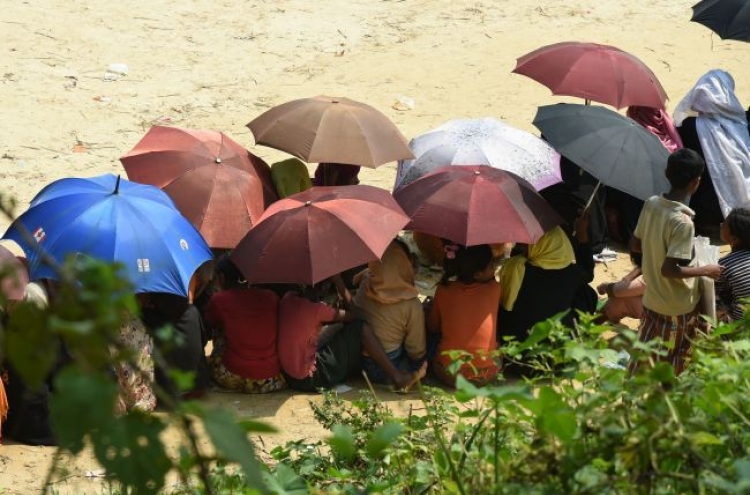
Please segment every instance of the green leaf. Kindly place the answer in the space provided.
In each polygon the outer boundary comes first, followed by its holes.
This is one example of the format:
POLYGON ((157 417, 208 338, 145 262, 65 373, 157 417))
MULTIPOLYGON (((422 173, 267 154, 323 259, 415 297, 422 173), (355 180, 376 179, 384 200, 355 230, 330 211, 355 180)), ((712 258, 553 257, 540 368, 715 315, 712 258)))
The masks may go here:
POLYGON ((173 466, 159 437, 166 427, 158 417, 145 413, 134 411, 116 420, 107 428, 92 432, 92 441, 96 458, 106 470, 117 478, 123 485, 134 488, 136 494, 157 494, 164 485, 166 475, 173 466))
POLYGON ((59 374, 55 382, 56 390, 50 401, 50 416, 60 445, 77 455, 84 447, 84 439, 89 432, 99 430, 110 430, 116 422, 113 416, 113 412, 117 388, 115 383, 107 377, 99 374, 87 374, 76 368, 68 367, 59 374))
POLYGON ((366 450, 369 456, 373 458, 377 458, 381 456, 384 450, 392 444, 404 430, 404 427, 401 423, 390 422, 381 426, 376 430, 374 431, 367 444, 366 450))
POLYGON ((219 454, 229 460, 239 463, 242 467, 247 478, 248 485, 258 489, 263 493, 268 493, 253 447, 248 439, 246 431, 238 424, 234 420, 231 414, 222 410, 216 409, 198 408, 202 410, 202 417, 205 429, 219 454))
POLYGON ((30 389, 36 390, 48 375, 56 362, 60 347, 59 340, 47 326, 47 317, 45 312, 32 304, 21 303, 17 306, 8 322, 5 333, 6 343, 5 353, 13 367, 23 379, 30 389))
POLYGON ((356 454, 356 446, 351 427, 340 425, 334 425, 331 429, 334 435, 327 439, 333 451, 338 455, 347 461, 351 462, 354 458, 356 454))
POLYGON ((703 431, 699 431, 690 435, 691 442, 697 445, 719 445, 723 443, 721 439, 707 432, 703 431))
POLYGON ((281 463, 276 466, 274 473, 264 473, 264 477, 266 481, 271 493, 275 495, 307 495, 309 491, 305 480, 296 474, 292 468, 283 463, 281 463))
POLYGON ((236 423, 241 427, 248 433, 275 433, 279 430, 273 426, 269 424, 258 421, 250 420, 241 420, 236 423))
POLYGON ((670 363, 662 361, 656 363, 650 373, 651 378, 661 383, 666 384, 672 384, 676 382, 676 377, 674 373, 674 369, 670 363))
POLYGON ((540 387, 536 410, 538 423, 543 430, 556 436, 563 442, 567 443, 571 442, 575 435, 577 430, 577 420, 574 410, 564 402, 562 398, 555 390, 548 386, 540 387))

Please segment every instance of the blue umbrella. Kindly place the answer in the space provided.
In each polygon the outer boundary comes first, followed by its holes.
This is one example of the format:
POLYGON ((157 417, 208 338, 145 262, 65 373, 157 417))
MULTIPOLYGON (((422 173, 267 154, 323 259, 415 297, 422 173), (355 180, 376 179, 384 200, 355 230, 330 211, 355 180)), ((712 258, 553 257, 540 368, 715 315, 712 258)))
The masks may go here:
POLYGON ((89 178, 67 178, 53 182, 40 191, 32 201, 29 209, 13 222, 3 237, 17 241, 22 246, 28 258, 31 279, 56 278, 54 270, 42 262, 39 247, 59 263, 69 255, 84 255, 105 261, 122 263, 129 279, 137 292, 161 292, 187 296, 191 277, 199 266, 212 258, 212 253, 198 231, 180 214, 169 197, 157 187, 134 183, 109 174, 89 178), (21 233, 21 226, 31 233, 38 246, 29 244, 21 233))

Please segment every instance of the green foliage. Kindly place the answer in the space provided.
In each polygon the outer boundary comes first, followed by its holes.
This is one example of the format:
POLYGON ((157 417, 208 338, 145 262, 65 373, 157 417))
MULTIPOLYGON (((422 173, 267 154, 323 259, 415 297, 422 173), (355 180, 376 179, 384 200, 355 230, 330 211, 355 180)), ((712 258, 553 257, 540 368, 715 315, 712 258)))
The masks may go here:
POLYGON ((329 493, 592 494, 663 494, 682 493, 731 494, 750 493, 750 342, 747 322, 717 331, 696 341, 693 361, 685 372, 677 378, 671 366, 662 362, 652 366, 653 346, 636 342, 633 332, 626 331, 607 341, 602 335, 612 328, 595 324, 593 319, 584 315, 575 329, 564 328, 558 316, 536 327, 526 343, 509 342, 501 349, 506 359, 524 363, 533 378, 479 388, 459 377, 454 401, 440 390, 423 389, 424 414, 395 419, 370 394, 348 406, 334 394, 327 394, 322 405, 313 406, 317 419, 334 433, 326 443, 291 442, 270 452, 277 463, 268 476, 289 477, 289 469, 307 482, 313 492, 329 493), (616 351, 626 346, 641 364, 642 372, 630 378, 616 351))

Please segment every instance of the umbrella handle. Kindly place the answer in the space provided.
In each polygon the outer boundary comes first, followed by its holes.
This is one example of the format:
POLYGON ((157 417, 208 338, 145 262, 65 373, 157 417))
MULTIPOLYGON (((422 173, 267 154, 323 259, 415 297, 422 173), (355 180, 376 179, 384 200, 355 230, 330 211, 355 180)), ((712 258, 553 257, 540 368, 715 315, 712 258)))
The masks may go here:
POLYGON ((596 186, 586 204, 583 210, 582 214, 586 212, 588 210, 592 203, 601 185, 601 181, 598 181, 597 185, 596 186))

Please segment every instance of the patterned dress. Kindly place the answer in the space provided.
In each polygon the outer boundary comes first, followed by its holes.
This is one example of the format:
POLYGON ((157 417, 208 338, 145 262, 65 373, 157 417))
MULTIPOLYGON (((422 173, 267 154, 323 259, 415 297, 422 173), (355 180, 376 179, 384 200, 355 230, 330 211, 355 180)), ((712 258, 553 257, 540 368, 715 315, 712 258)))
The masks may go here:
POLYGON ((142 322, 136 316, 129 316, 120 328, 119 337, 120 343, 132 351, 134 364, 139 368, 135 371, 129 364, 123 361, 117 362, 114 366, 119 388, 117 411, 123 413, 138 410, 146 412, 154 410, 156 405, 156 397, 153 390, 154 378, 154 365, 152 357, 153 342, 142 322))

